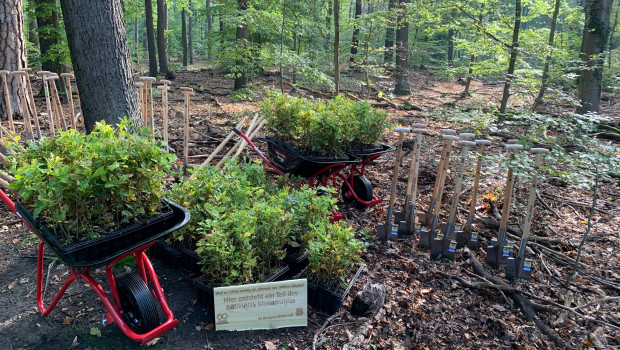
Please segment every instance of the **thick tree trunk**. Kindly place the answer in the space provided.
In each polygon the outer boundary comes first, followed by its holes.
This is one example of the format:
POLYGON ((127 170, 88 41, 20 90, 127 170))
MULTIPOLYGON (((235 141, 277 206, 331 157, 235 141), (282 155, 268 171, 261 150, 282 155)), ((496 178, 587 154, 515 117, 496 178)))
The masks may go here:
POLYGON ((211 0, 206 0, 206 5, 205 3, 207 13, 206 18, 207 29, 205 32, 205 38, 207 41, 207 50, 208 60, 212 60, 212 40, 213 20, 211 12, 211 0))
POLYGON ((551 52, 554 45, 554 40, 555 32, 560 5, 560 0, 555 0, 554 12, 553 12, 548 43, 550 53, 546 56, 542 76, 541 87, 539 92, 535 100, 532 108, 532 112, 535 112, 540 105, 542 104, 544 97, 545 92, 548 84, 549 76, 549 72, 552 56, 551 52))
POLYGON ((92 131, 96 122, 103 120, 110 124, 117 124, 123 117, 127 116, 140 126, 141 122, 137 92, 132 74, 129 52, 120 0, 95 1, 85 0, 61 0, 62 8, 68 43, 80 97, 87 132, 92 131))
POLYGON ((358 52, 359 38, 359 32, 360 32, 358 20, 361 15, 362 5, 362 0, 355 0, 355 9, 354 24, 354 28, 352 37, 351 50, 350 49, 351 54, 350 61, 354 63, 355 54, 356 56, 358 52))
POLYGON ((454 30, 449 28, 448 33, 448 44, 447 53, 448 65, 452 65, 454 57, 454 30))
POLYGON ((394 94, 399 95, 411 95, 409 80, 409 62, 408 58, 409 44, 408 46, 409 23, 407 19, 407 13, 406 4, 410 3, 411 0, 399 0, 398 26, 396 32, 396 65, 394 94))
POLYGON ((194 63, 193 54, 193 10, 192 1, 190 0, 189 3, 189 10, 188 33, 188 45, 189 63, 192 64, 194 63))
POLYGON ((155 43, 154 24, 153 9, 152 0, 145 0, 146 27, 147 34, 149 63, 149 76, 155 77, 158 71, 157 60, 157 49, 155 43))
POLYGON ((397 0, 389 0, 388 5, 388 18, 386 32, 385 42, 384 63, 390 63, 393 61, 394 53, 394 47, 395 25, 396 19, 394 15, 396 6, 397 0))
POLYGON ((165 33, 165 25, 166 17, 165 13, 166 9, 166 4, 165 0, 157 0, 157 43, 159 63, 160 72, 164 74, 168 73, 167 57, 167 53, 165 33))
POLYGON ((339 29, 340 8, 340 4, 339 0, 333 0, 334 20, 334 74, 335 92, 335 96, 339 95, 340 78, 339 55, 340 27, 339 29))
MULTIPOLYGON (((24 24, 22 4, 22 0, 5 0, 0 3, 0 70, 15 71, 26 67, 26 43, 24 33, 24 24)), ((19 86, 18 80, 8 74, 7 79, 8 87, 10 91, 10 99, 11 109, 13 113, 22 113, 21 102, 17 94, 19 86)), ((0 114, 4 120, 8 118, 4 87, 0 78, 0 114)))
POLYGON ((37 24, 39 32, 39 38, 41 57, 41 66, 42 70, 46 70, 58 73, 61 73, 59 65, 51 59, 54 46, 60 45, 59 26, 59 18, 56 6, 56 0, 36 0, 36 8, 37 24))
POLYGON ((35 47, 39 47, 39 42, 37 30, 38 30, 36 19, 29 22, 29 30, 28 39, 31 44, 35 47))
POLYGON ((510 87, 511 83, 514 78, 514 72, 517 58, 519 43, 518 41, 521 22, 521 13, 522 9, 521 4, 521 0, 515 0, 515 20, 514 24, 510 58, 509 61, 509 65, 506 80, 504 87, 503 94, 500 107, 500 111, 498 119, 498 122, 501 123, 505 120, 506 116, 506 112, 507 104, 510 94, 510 87))
POLYGON ((582 40, 581 63, 581 69, 579 83, 578 96, 582 106, 577 107, 576 113, 583 114, 590 112, 598 112, 601 93, 602 77, 602 70, 604 62, 602 57, 598 57, 603 51, 607 42, 609 31, 609 19, 612 0, 588 0, 586 3, 586 19, 584 25, 584 35, 582 40))
POLYGON ((183 64, 187 69, 188 63, 188 44, 187 35, 186 14, 187 11, 184 7, 181 14, 182 24, 182 50, 183 60, 183 64))
POLYGON ((473 64, 474 66, 476 60, 476 56, 473 54, 471 54, 470 59, 469 65, 467 78, 466 79, 465 88, 461 95, 464 96, 469 96, 471 92, 469 92, 473 74, 473 64))
POLYGON ((135 54, 137 62, 140 63, 140 59, 139 48, 140 47, 139 42, 139 19, 136 17, 134 21, 134 28, 135 54))
MULTIPOLYGON (((245 19, 246 12, 248 8, 248 0, 238 0, 238 5, 239 15, 241 18, 241 23, 237 27, 236 36, 237 46, 245 48, 247 37, 248 39, 248 28, 247 23, 245 19)), ((248 82, 248 78, 245 66, 247 62, 247 57, 244 53, 242 56, 236 60, 237 69, 237 73, 234 82, 234 90, 245 88, 248 82)))

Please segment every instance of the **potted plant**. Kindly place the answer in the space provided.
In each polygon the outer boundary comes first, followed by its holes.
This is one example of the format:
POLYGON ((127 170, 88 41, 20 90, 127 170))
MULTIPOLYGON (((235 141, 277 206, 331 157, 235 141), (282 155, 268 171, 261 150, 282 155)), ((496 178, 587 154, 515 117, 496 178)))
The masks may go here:
POLYGON ((336 312, 364 266, 357 266, 361 260, 360 254, 365 244, 355 238, 355 234, 352 228, 341 222, 334 222, 317 228, 315 237, 309 245, 309 265, 302 275, 308 279, 308 304, 316 308, 332 313, 336 312))
POLYGON ((141 131, 129 132, 133 127, 126 118, 116 129, 102 122, 98 123, 90 134, 85 135, 71 129, 61 133, 58 137, 41 139, 38 143, 30 142, 26 150, 10 157, 10 167, 15 179, 10 186, 22 196, 16 205, 38 233, 53 241, 52 249, 62 249, 63 254, 77 263, 89 261, 114 252, 148 234, 143 227, 168 219, 173 213, 172 204, 163 198, 163 179, 174 163, 175 156, 165 152, 160 142, 146 136, 141 131))

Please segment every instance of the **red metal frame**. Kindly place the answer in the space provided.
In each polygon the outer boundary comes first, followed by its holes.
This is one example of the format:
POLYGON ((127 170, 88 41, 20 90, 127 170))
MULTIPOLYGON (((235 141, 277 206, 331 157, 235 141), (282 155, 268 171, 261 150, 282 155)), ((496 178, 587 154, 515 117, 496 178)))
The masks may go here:
MULTIPOLYGON (((328 187, 331 179, 332 187, 338 188, 337 179, 340 179, 346 185, 348 190, 346 195, 351 196, 359 203, 368 206, 372 206, 383 202, 383 200, 373 195, 372 201, 366 201, 360 198, 355 192, 353 186, 353 179, 356 173, 363 176, 367 165, 382 155, 381 153, 363 157, 361 162, 352 164, 350 173, 348 177, 341 173, 349 164, 345 163, 334 163, 326 166, 312 175, 308 181, 310 187, 314 187, 318 185, 328 187)), ((264 155, 246 135, 234 127, 233 131, 243 138, 262 160, 265 163, 283 177, 284 173, 264 155)), ((331 221, 342 220, 342 215, 335 213, 331 221)))
MULTIPOLYGON (((90 266, 78 270, 71 266, 71 272, 58 292, 48 306, 44 306, 43 295, 44 254, 45 246, 41 241, 38 246, 37 267, 37 285, 36 296, 38 309, 44 317, 49 315, 70 285, 79 278, 83 279, 93 289, 108 311, 104 316, 107 323, 116 323, 123 333, 129 338, 143 345, 155 338, 174 328, 179 324, 168 305, 153 267, 145 252, 156 241, 152 241, 113 259, 106 264, 106 274, 114 302, 110 298, 99 283, 89 274, 90 266), (153 298, 158 301, 166 317, 165 322, 147 333, 138 334, 131 330, 124 320, 115 280, 112 270, 113 266, 129 255, 132 255, 138 267, 140 275, 146 284, 151 283, 153 298)), ((9 208, 12 212, 19 216, 26 226, 30 227, 17 212, 14 202, 0 189, 0 198, 9 208)))

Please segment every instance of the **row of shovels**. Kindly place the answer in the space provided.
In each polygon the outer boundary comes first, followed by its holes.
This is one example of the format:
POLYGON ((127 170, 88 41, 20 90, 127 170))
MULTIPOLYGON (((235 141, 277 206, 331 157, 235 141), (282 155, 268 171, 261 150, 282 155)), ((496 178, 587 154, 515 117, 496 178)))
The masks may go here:
MULTIPOLYGON (((443 144, 430 204, 426 212, 416 214, 415 204, 419 193, 418 180, 421 146, 423 135, 427 133, 426 124, 412 124, 412 128, 394 128, 398 135, 397 147, 386 224, 378 224, 377 233, 380 240, 396 240, 401 237, 419 233, 418 248, 430 250, 431 259, 445 258, 454 261, 456 249, 466 246, 474 250, 478 245, 479 235, 472 227, 485 148, 491 145, 490 140, 474 140, 474 134, 466 133, 457 134, 453 129, 441 129, 443 144), (464 225, 455 221, 461 194, 465 167, 468 159, 468 151, 477 150, 477 161, 467 219, 464 225), (415 135, 404 205, 402 211, 394 211, 404 137, 408 132, 415 135), (460 159, 458 165, 453 195, 449 205, 447 222, 438 223, 446 179, 455 143, 460 147, 460 159)), ((487 254, 486 263, 493 267, 506 266, 506 278, 527 280, 531 279, 532 260, 525 258, 525 253, 533 216, 537 179, 536 171, 540 166, 543 155, 550 150, 543 148, 533 148, 528 150, 535 155, 534 170, 530 185, 522 236, 517 255, 514 257, 515 243, 507 240, 507 225, 512 202, 515 179, 513 169, 509 166, 505 185, 503 206, 498 237, 492 239, 490 244, 486 249, 487 254)), ((508 153, 510 161, 514 161, 517 153, 523 150, 523 145, 516 144, 516 140, 509 140, 504 147, 508 153)))
MULTIPOLYGON (((69 128, 77 128, 78 122, 81 112, 75 113, 74 101, 73 101, 71 81, 75 76, 71 73, 63 73, 59 75, 48 71, 39 71, 35 74, 42 78, 46 101, 46 105, 47 113, 41 113, 41 116, 50 118, 49 122, 50 134, 55 135, 57 131, 65 130, 69 128), (63 112, 62 105, 55 81, 60 79, 64 83, 67 94, 70 107, 70 123, 67 122, 63 112)), ((26 138, 29 140, 40 139, 42 136, 39 119, 29 75, 34 71, 30 68, 22 68, 16 71, 0 70, 0 76, 2 79, 2 87, 8 119, 8 130, 15 133, 15 124, 10 99, 10 91, 7 81, 7 76, 10 75, 17 79, 18 87, 16 93, 22 105, 26 138)), ((8 133, 6 129, 0 125, 0 138, 3 133, 8 133)), ((77 101, 78 107, 81 110, 78 97, 77 101)))

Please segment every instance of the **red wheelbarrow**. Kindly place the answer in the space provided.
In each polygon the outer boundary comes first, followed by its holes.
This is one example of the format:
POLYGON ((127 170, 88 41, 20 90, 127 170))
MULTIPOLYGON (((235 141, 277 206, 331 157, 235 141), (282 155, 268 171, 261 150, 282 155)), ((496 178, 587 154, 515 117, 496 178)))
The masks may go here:
POLYGON ((366 166, 383 154, 395 150, 391 146, 382 145, 372 150, 362 150, 350 152, 346 152, 347 157, 342 159, 306 157, 301 155, 292 147, 286 143, 269 137, 265 137, 268 145, 268 159, 243 132, 234 127, 233 131, 245 140, 253 151, 270 167, 280 175, 290 174, 306 178, 310 187, 321 186, 325 187, 332 186, 338 188, 338 180, 342 181, 341 191, 344 202, 357 202, 359 207, 373 206, 384 201, 372 194, 372 186, 364 174, 366 166), (348 176, 343 173, 345 169, 352 166, 348 176))
POLYGON ((70 285, 79 278, 83 279, 94 291, 101 300, 108 311, 102 318, 103 324, 115 323, 127 337, 143 345, 179 325, 168 305, 152 265, 145 252, 158 239, 165 236, 182 227, 188 222, 190 216, 188 211, 174 203, 165 199, 161 200, 164 208, 161 214, 147 221, 107 235, 102 237, 66 247, 62 246, 55 236, 33 218, 26 208, 19 202, 14 202, 0 189, 0 198, 38 237, 41 241, 38 246, 36 290, 37 306, 43 316, 49 315, 70 285), (46 244, 63 263, 71 268, 71 272, 51 303, 46 307, 43 300, 43 284, 44 252, 46 244), (138 267, 138 272, 132 272, 115 278, 112 271, 114 265, 131 254, 138 267), (111 290, 111 299, 102 287, 89 273, 91 268, 105 265, 107 279, 111 290), (159 307, 167 319, 161 324, 159 316, 159 307))

